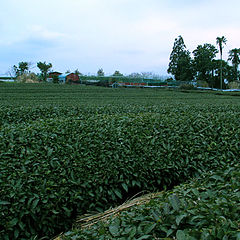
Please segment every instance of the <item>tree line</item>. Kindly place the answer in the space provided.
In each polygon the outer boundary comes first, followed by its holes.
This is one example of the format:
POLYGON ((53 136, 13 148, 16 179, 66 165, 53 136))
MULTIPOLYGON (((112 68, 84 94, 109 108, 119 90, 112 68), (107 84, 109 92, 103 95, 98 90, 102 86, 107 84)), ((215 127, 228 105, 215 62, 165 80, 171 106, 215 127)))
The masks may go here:
MULTIPOLYGON (((182 36, 180 35, 175 39, 173 48, 170 56, 170 60, 167 72, 173 75, 176 81, 190 81, 194 80, 207 82, 209 87, 221 88, 221 89, 226 87, 226 83, 234 82, 239 80, 239 74, 238 67, 240 63, 240 48, 234 48, 229 51, 227 61, 222 59, 223 49, 227 41, 224 36, 216 38, 216 46, 206 43, 202 45, 198 45, 196 49, 192 53, 187 49, 182 36), (220 53, 220 59, 216 59, 217 52, 220 53)), ((19 80, 24 82, 27 79, 32 79, 38 81, 47 81, 48 75, 52 70, 52 63, 38 62, 37 65, 41 73, 37 75, 31 71, 32 64, 27 62, 19 62, 18 65, 13 65, 10 75, 15 77, 19 80)), ((148 77, 150 76, 154 78, 154 74, 144 73, 140 74, 136 73, 132 73, 128 77, 148 77)), ((102 68, 101 67, 97 72, 97 76, 106 76, 102 68)), ((116 70, 112 76, 123 76, 123 74, 116 70)), ((77 70, 73 72, 79 76, 84 75, 77 70)), ((66 73, 70 73, 69 69, 66 73)), ((58 82, 56 78, 56 82, 58 82)))
MULTIPOLYGON (((31 62, 19 62, 18 65, 14 65, 8 73, 10 76, 15 78, 21 82, 25 82, 26 79, 31 79, 36 81, 45 82, 47 81, 48 76, 52 71, 52 64, 50 63, 42 62, 38 62, 37 65, 40 71, 40 74, 36 74, 30 70, 35 67, 31 62)), ((134 72, 126 76, 119 71, 120 70, 115 70, 113 74, 111 76, 119 77, 140 78, 142 78, 163 79, 164 77, 158 74, 156 74, 152 72, 142 72, 140 73, 134 72)), ((105 75, 103 68, 98 68, 100 69, 96 72, 96 76, 100 77, 104 77, 105 75)), ((77 68, 73 73, 79 76, 84 76, 77 68)), ((58 77, 54 76, 53 82, 56 83, 58 82, 58 77)), ((71 72, 72 71, 68 70, 64 74, 71 73, 71 72)))
MULTIPOLYGON (((40 71, 40 74, 36 75, 35 73, 31 72, 32 66, 33 64, 29 62, 26 62, 22 61, 24 62, 19 62, 18 65, 14 65, 8 73, 11 77, 15 77, 18 80, 31 79, 39 81, 46 82, 48 77, 49 73, 52 72, 52 64, 50 63, 42 62, 38 62, 37 65, 40 71)), ((97 76, 101 77, 105 76, 105 74, 102 68, 101 68, 96 72, 97 76)), ((116 70, 113 74, 112 76, 123 76, 123 74, 119 72, 121 71, 116 70)), ((83 75, 77 68, 73 73, 79 76, 83 76, 83 75)), ((64 73, 72 73, 70 72, 72 71, 68 70, 64 73)), ((57 79, 55 79, 55 82, 57 82, 57 79)))
POLYGON ((202 45, 198 45, 196 49, 192 53, 193 57, 191 57, 191 52, 187 49, 182 36, 180 35, 175 39, 174 44, 172 51, 170 55, 170 59, 169 66, 167 71, 174 76, 176 81, 190 81, 194 80, 201 81, 206 81, 210 87, 225 88, 227 82, 239 81, 239 74, 238 67, 240 63, 240 48, 235 48, 229 51, 228 62, 222 59, 223 48, 227 41, 224 36, 216 38, 216 45, 218 46, 219 50, 212 44, 206 43, 202 45), (220 59, 216 59, 217 53, 220 53, 220 59), (230 66, 229 61, 231 64, 230 66))
POLYGON ((38 62, 37 65, 40 71, 40 74, 38 75, 34 74, 36 73, 31 72, 31 69, 33 64, 29 62, 26 62, 22 61, 24 62, 19 62, 18 65, 14 65, 9 73, 12 77, 12 74, 16 79, 20 80, 23 78, 29 78, 35 80, 42 81, 46 81, 47 79, 48 73, 51 71, 52 65, 51 63, 42 62, 38 62))

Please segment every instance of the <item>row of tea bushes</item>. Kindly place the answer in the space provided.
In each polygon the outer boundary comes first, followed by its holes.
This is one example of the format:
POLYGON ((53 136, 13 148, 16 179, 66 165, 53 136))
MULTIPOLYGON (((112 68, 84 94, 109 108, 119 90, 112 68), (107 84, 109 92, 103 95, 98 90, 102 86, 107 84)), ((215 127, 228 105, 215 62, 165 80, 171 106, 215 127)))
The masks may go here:
POLYGON ((218 240, 216 239, 236 240, 240 239, 239 219, 240 213, 240 165, 238 164, 210 173, 206 173, 198 179, 194 179, 190 183, 181 185, 170 191, 159 193, 158 197, 151 200, 146 204, 132 207, 119 213, 113 217, 109 218, 83 229, 79 228, 75 228, 59 237, 62 240, 87 240, 94 239, 103 240, 112 239, 131 240, 156 239, 199 240, 218 240))
POLYGON ((154 191, 172 187, 190 178, 215 168, 224 168, 227 164, 239 161, 239 138, 240 132, 238 115, 232 111, 225 112, 216 110, 201 112, 182 108, 181 110, 165 112, 165 114, 157 113, 123 114, 90 114, 77 118, 41 119, 37 121, 29 121, 16 124, 4 124, 0 129, 0 235, 0 239, 30 239, 35 236, 39 237, 51 236, 70 227, 73 220, 77 214, 82 214, 90 210, 101 210, 115 204, 121 203, 132 194, 142 190, 154 191))
POLYGON ((38 97, 41 99, 32 102, 23 97, 25 101, 21 104, 16 100, 16 104, 11 103, 10 99, 6 102, 10 104, 3 104, 4 98, 1 99, 1 88, 0 91, 0 126, 8 124, 16 124, 47 119, 62 118, 68 117, 75 118, 86 118, 90 115, 102 114, 113 115, 118 114, 123 115, 128 114, 151 113, 168 114, 174 112, 180 114, 186 114, 197 111, 206 114, 213 114, 222 112, 227 114, 228 112, 238 114, 240 109, 235 100, 230 97, 224 96, 224 101, 221 99, 212 98, 201 99, 197 100, 196 95, 188 94, 189 98, 188 100, 185 95, 178 95, 178 99, 173 94, 171 99, 166 93, 155 94, 154 97, 148 96, 144 91, 142 97, 139 96, 139 92, 137 95, 127 93, 125 94, 116 92, 114 97, 109 96, 105 93, 104 97, 100 98, 93 98, 86 93, 86 96, 82 94, 76 95, 77 100, 72 101, 71 96, 67 95, 64 97, 68 100, 61 101, 61 96, 56 97, 56 99, 52 96, 49 101, 44 101, 44 96, 38 97))
MULTIPOLYGON (((56 106, 49 104, 46 105, 26 106, 6 106, 0 105, 0 125, 12 124, 16 124, 29 122, 41 120, 60 118, 87 119, 91 115, 97 115, 101 114, 108 115, 114 115, 118 114, 122 115, 129 114, 150 113, 169 114, 169 112, 186 112, 194 111, 195 107, 177 106, 175 110, 171 105, 162 107, 152 106, 131 105, 121 104, 114 105, 110 104, 102 106, 91 106, 91 104, 84 106, 70 106, 62 105, 56 106)), ((224 107, 221 109, 217 108, 217 111, 225 111, 230 109, 224 107)), ((198 111, 204 112, 205 106, 200 110, 198 106, 198 111)))

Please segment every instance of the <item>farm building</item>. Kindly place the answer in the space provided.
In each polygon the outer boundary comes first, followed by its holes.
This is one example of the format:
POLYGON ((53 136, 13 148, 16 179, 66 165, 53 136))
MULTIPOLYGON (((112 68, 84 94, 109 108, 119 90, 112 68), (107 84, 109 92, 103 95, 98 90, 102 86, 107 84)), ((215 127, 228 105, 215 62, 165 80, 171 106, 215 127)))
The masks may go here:
POLYGON ((47 81, 49 82, 53 82, 54 77, 58 77, 63 73, 57 72, 51 72, 48 74, 47 81))
POLYGON ((75 82, 79 82, 79 76, 77 74, 71 73, 67 73, 69 74, 62 74, 58 76, 59 80, 59 83, 68 83, 75 82))
POLYGON ((63 73, 57 72, 50 72, 48 76, 49 78, 53 78, 54 76, 58 76, 62 74, 63 73))

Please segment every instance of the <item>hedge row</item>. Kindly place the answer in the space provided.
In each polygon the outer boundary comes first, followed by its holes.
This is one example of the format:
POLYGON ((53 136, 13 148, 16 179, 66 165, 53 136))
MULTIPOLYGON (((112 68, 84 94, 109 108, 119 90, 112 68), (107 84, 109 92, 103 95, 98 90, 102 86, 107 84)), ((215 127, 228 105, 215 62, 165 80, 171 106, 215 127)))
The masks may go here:
POLYGON ((128 240, 158 239, 197 240, 216 240, 220 239, 235 240, 240 240, 239 222, 240 210, 240 165, 238 164, 227 168, 210 173, 206 173, 199 178, 193 180, 187 184, 183 184, 170 191, 159 193, 158 197, 151 200, 146 204, 135 206, 123 211, 117 215, 103 221, 99 220, 96 224, 83 229, 74 227, 76 228, 63 234, 59 239, 66 240, 88 240, 92 239, 107 240, 115 239, 128 240))
POLYGON ((239 118, 236 113, 232 111, 225 112, 216 110, 201 112, 182 108, 181 110, 169 111, 165 110, 165 114, 159 113, 141 113, 137 115, 130 113, 122 115, 116 114, 93 114, 55 119, 38 119, 38 121, 24 121, 18 124, 4 124, 0 130, 0 187, 1 191, 0 208, 0 239, 29 239, 36 237, 52 236, 58 232, 68 229, 77 214, 82 214, 90 210, 103 210, 112 205, 120 203, 132 194, 142 190, 153 191, 170 188, 192 177, 200 175, 202 172, 217 168, 224 168, 226 164, 238 161, 239 153, 239 118))
MULTIPOLYGON (((135 115, 147 113, 160 114, 166 117, 172 117, 186 114, 188 117, 192 113, 194 114, 199 113, 205 116, 209 114, 211 116, 218 114, 226 115, 230 113, 240 116, 240 107, 232 105, 214 104, 212 102, 201 104, 189 104, 183 103, 180 98, 177 103, 175 99, 172 103, 171 100, 167 103, 164 102, 156 105, 148 104, 143 104, 135 103, 133 99, 130 104, 115 102, 98 106, 90 102, 78 104, 71 103, 69 106, 67 103, 58 105, 48 104, 38 105, 37 103, 33 103, 33 105, 24 104, 23 106, 5 105, 0 105, 0 125, 15 124, 23 123, 41 120, 60 118, 88 119, 90 115, 120 115, 137 114, 135 115)), ((151 102, 151 98, 149 96, 147 100, 151 102)))

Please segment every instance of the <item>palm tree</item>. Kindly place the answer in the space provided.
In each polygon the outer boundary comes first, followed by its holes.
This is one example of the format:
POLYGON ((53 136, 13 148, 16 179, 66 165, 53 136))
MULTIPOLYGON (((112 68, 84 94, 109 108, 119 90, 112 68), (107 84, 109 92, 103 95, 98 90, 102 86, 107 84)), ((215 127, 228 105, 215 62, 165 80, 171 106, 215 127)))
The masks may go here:
POLYGON ((228 60, 230 60, 231 61, 234 68, 235 75, 236 81, 238 78, 237 79, 238 70, 238 66, 240 63, 240 48, 236 48, 229 51, 229 56, 228 60))
POLYGON ((226 44, 227 40, 224 36, 220 37, 217 37, 216 40, 217 45, 219 46, 220 54, 221 65, 220 66, 220 87, 222 90, 222 82, 223 84, 222 79, 222 54, 223 44, 226 44))

